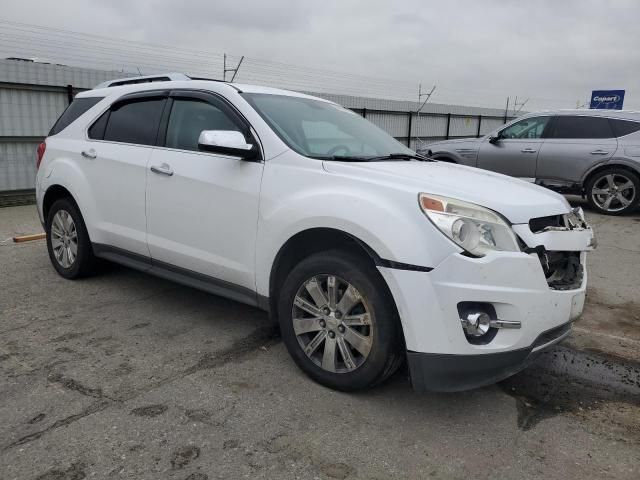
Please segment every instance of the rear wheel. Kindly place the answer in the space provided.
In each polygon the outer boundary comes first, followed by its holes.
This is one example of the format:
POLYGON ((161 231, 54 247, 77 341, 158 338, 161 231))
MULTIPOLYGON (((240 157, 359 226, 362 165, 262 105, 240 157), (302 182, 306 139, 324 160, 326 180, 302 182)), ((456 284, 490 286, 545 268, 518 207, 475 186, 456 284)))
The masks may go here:
POLYGON ((591 178, 586 187, 587 199, 592 208, 600 213, 611 215, 620 215, 628 213, 636 207, 640 199, 640 180, 636 174, 625 169, 617 168, 611 168, 599 172, 591 178))
POLYGON ((384 282, 374 267, 356 255, 334 250, 315 254, 300 262, 289 274, 280 290, 279 301, 279 320, 283 339, 290 354, 301 369, 315 381, 331 388, 346 391, 365 389, 383 381, 395 371, 402 360, 400 327, 396 309, 384 282))
POLYGON ((49 256, 52 263, 57 272, 65 278, 70 279, 80 278, 91 273, 94 267, 95 259, 84 221, 77 206, 71 198, 63 198, 54 202, 48 213, 46 223, 46 237, 49 256))

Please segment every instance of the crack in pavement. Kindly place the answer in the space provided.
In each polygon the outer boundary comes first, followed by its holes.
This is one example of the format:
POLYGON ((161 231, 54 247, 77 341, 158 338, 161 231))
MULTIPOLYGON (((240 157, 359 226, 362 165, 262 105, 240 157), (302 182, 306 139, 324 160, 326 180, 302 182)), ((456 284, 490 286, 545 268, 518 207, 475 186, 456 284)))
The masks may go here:
POLYGON ((65 388, 99 400, 77 414, 71 415, 55 422, 46 428, 22 437, 2 448, 2 452, 38 439, 47 433, 56 429, 67 426, 89 416, 100 412, 111 406, 124 403, 179 379, 200 371, 219 368, 233 361, 244 361, 257 352, 259 348, 278 343, 278 329, 274 326, 263 326, 254 330, 247 336, 235 341, 228 347, 216 353, 203 355, 197 363, 181 372, 141 388, 122 398, 112 398, 105 395, 100 388, 90 388, 73 379, 57 374, 50 374, 47 378, 65 388))

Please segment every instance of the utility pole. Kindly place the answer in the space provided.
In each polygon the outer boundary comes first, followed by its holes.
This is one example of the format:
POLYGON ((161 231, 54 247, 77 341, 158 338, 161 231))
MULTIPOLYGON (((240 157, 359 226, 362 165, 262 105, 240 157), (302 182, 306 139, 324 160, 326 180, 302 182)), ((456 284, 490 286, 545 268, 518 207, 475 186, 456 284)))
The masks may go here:
POLYGON ((525 104, 528 102, 529 98, 528 98, 523 102, 518 104, 517 95, 514 102, 514 116, 521 111, 525 104))
POLYGON ((426 97, 424 101, 417 110, 415 114, 419 114, 422 109, 426 103, 427 103, 434 92, 436 88, 436 85, 433 86, 431 90, 427 93, 423 94, 421 88, 421 84, 419 84, 418 101, 419 103, 422 99, 422 97, 426 97))
MULTIPOLYGON (((426 97, 423 103, 419 107, 416 112, 417 119, 419 119, 420 113, 422 109, 429 100, 433 94, 436 88, 436 85, 433 86, 431 90, 427 93, 422 94, 422 86, 423 85, 419 84, 418 103, 422 100, 423 97, 426 97)), ((408 143, 410 147, 411 135, 411 112, 409 112, 409 130, 408 143)), ((422 145, 424 142, 416 135, 416 142, 418 142, 422 145)))
POLYGON ((225 52, 223 59, 223 81, 226 81, 226 76, 227 72, 233 72, 232 78, 231 78, 230 82, 233 82, 242 63, 244 59, 243 55, 235 68, 227 68, 227 56, 225 52))
POLYGON ((504 124, 508 123, 507 122, 508 116, 508 112, 510 99, 508 96, 507 99, 504 116, 504 124))

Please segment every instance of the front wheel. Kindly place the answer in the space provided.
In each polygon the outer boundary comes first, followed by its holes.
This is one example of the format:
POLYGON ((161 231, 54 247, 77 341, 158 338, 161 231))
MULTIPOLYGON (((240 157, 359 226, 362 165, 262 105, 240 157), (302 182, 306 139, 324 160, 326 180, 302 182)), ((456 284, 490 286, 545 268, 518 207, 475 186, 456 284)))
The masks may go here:
POLYGON ((593 209, 600 213, 611 215, 621 215, 631 212, 637 205, 640 199, 640 180, 637 175, 625 169, 617 168, 609 168, 598 173, 589 181, 586 187, 587 198, 590 205, 593 209))
POLYGON ((352 391, 365 389, 383 381, 395 371, 402 361, 399 321, 395 306, 383 280, 373 265, 358 256, 340 251, 328 251, 314 254, 300 262, 289 274, 280 290, 279 301, 279 321, 284 342, 289 352, 299 367, 314 380, 321 384, 337 390, 352 391))

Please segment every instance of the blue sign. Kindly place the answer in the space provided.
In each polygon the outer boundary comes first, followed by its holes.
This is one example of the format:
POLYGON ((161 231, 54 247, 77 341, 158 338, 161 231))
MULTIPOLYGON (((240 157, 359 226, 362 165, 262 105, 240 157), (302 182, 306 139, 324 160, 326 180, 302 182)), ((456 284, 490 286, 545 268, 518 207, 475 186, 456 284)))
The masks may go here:
POLYGON ((625 93, 625 90, 596 90, 592 92, 590 104, 590 109, 609 109, 622 110, 625 93))

